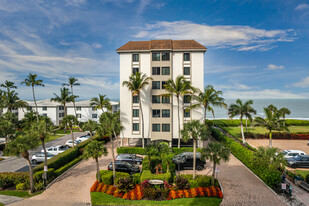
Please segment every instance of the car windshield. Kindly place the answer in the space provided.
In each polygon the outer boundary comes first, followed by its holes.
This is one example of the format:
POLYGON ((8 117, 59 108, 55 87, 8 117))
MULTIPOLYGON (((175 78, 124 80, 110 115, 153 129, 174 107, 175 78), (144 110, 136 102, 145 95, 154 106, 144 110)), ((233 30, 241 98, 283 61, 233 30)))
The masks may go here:
POLYGON ((280 152, 284 155, 285 155, 289 152, 285 151, 280 152))
POLYGON ((302 159, 301 156, 297 155, 292 158, 296 160, 301 160, 302 159))

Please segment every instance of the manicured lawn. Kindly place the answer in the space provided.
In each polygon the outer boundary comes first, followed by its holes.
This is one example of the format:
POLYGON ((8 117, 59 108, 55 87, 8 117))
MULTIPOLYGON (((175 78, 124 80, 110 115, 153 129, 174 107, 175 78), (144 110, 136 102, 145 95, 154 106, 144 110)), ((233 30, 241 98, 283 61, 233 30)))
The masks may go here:
MULTIPOLYGON (((61 129, 57 130, 56 129, 55 134, 70 134, 70 130, 68 128, 65 133, 64 130, 59 130, 61 129)), ((81 132, 77 129, 73 129, 73 132, 81 132)))
POLYGON ((58 134, 54 134, 56 135, 50 135, 46 142, 46 143, 59 138, 63 136, 64 135, 58 134))
POLYGON ((139 200, 125 200, 120 198, 116 198, 110 195, 100 192, 93 192, 92 191, 91 196, 92 205, 154 205, 152 206, 159 205, 191 205, 196 206, 201 205, 201 206, 205 205, 210 206, 219 206, 222 200, 218 198, 201 197, 193 198, 184 198, 172 200, 160 201, 139 200))
POLYGON ((23 191, 7 190, 2 190, 1 192, 0 190, 0 194, 3 195, 13 196, 22 197, 31 197, 42 193, 44 191, 37 192, 30 195, 28 191, 23 191))
POLYGON ((309 171, 299 170, 295 170, 295 172, 300 173, 298 174, 302 175, 305 179, 306 175, 309 175, 309 171))

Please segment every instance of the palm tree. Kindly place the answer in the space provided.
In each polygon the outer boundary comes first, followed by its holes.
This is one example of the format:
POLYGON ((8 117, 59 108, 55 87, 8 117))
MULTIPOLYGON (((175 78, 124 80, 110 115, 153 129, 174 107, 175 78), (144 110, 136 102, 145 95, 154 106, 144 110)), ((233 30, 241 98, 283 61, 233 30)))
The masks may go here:
POLYGON ((188 141, 191 139, 193 140, 193 181, 195 178, 196 168, 196 142, 199 140, 207 140, 210 133, 205 125, 200 123, 200 121, 196 120, 191 120, 193 121, 184 124, 184 129, 181 131, 182 135, 183 141, 187 142, 188 141))
POLYGON ((282 130, 289 131, 287 127, 282 125, 283 120, 280 119, 281 115, 282 114, 278 112, 277 108, 273 105, 269 105, 268 107, 264 107, 265 118, 257 117, 255 119, 256 125, 264 127, 269 130, 269 146, 271 149, 272 145, 272 132, 273 130, 282 131, 282 130))
POLYGON ((83 155, 84 159, 88 159, 91 158, 95 159, 96 163, 97 173, 97 178, 99 182, 101 182, 100 171, 99 167, 99 163, 98 158, 102 156, 102 155, 107 156, 108 153, 106 147, 103 147, 104 143, 100 142, 99 142, 95 140, 91 142, 85 147, 83 155))
POLYGON ((36 79, 37 78, 37 74, 33 74, 29 73, 28 78, 27 78, 22 82, 21 83, 21 84, 25 84, 27 86, 31 86, 32 88, 32 92, 34 101, 36 108, 36 114, 37 122, 39 122, 38 111, 38 109, 35 96, 34 86, 44 86, 42 87, 46 86, 42 83, 43 81, 44 80, 36 79))
POLYGON ((111 110, 111 106, 110 99, 105 96, 107 95, 103 95, 99 94, 99 98, 95 97, 94 96, 91 100, 90 106, 94 106, 96 110, 99 109, 101 109, 104 114, 104 108, 108 108, 106 109, 111 110))
MULTIPOLYGON (((291 112, 288 108, 284 107, 282 108, 280 108, 278 112, 280 113, 282 118, 283 118, 283 120, 285 120, 286 116, 286 115, 290 115, 291 113, 291 112)), ((285 126, 285 121, 284 121, 283 122, 283 126, 285 126)))
POLYGON ((13 90, 5 93, 4 103, 4 107, 8 108, 8 111, 11 112, 12 112, 13 109, 23 108, 28 107, 28 103, 22 100, 18 97, 18 93, 17 93, 13 90))
POLYGON ((266 167, 272 167, 276 169, 282 169, 287 163, 287 162, 283 155, 278 148, 274 148, 258 147, 257 151, 253 153, 253 159, 252 159, 254 164, 260 166, 261 168, 266 167))
POLYGON ((14 82, 8 81, 6 80, 4 84, 1 84, 1 87, 3 87, 7 89, 7 93, 8 93, 11 91, 9 90, 14 88, 17 89, 17 87, 16 87, 14 82))
POLYGON ((113 113, 112 118, 112 122, 111 120, 112 125, 111 127, 113 131, 113 134, 117 140, 117 147, 121 146, 119 145, 119 141, 118 134, 120 134, 120 133, 123 128, 122 124, 121 126, 120 117, 120 111, 119 111, 115 113, 113 113))
POLYGON ((29 170, 30 193, 34 192, 33 181, 33 173, 28 151, 34 149, 38 146, 38 141, 35 137, 30 134, 24 134, 26 135, 21 135, 17 137, 12 141, 8 143, 6 150, 7 153, 11 155, 18 156, 16 157, 21 156, 26 160, 28 164, 29 170))
POLYGON ((15 133, 16 129, 16 125, 17 119, 15 115, 9 112, 8 112, 1 116, 0 119, 0 134, 3 134, 5 136, 6 142, 5 147, 7 147, 7 143, 9 142, 10 137, 12 137, 15 133))
POLYGON ((1 117, 3 113, 4 104, 5 94, 4 96, 5 92, 0 89, 0 117, 1 117))
POLYGON ((224 98, 220 97, 223 93, 223 92, 219 90, 220 91, 215 90, 213 86, 212 85, 208 85, 204 88, 204 92, 200 91, 199 91, 198 95, 194 95, 193 94, 192 99, 196 101, 197 103, 192 105, 190 108, 201 107, 201 105, 204 109, 204 122, 206 119, 206 113, 207 111, 212 112, 213 117, 215 116, 214 114, 214 110, 212 106, 228 108, 227 107, 226 103, 224 103, 224 98))
POLYGON ((76 82, 79 80, 74 77, 70 77, 69 79, 69 83, 63 83, 62 86, 70 86, 71 90, 71 93, 74 98, 72 102, 73 102, 74 112, 75 112, 75 116, 77 116, 76 112, 75 99, 76 98, 78 98, 78 96, 74 96, 73 90, 73 86, 80 86, 80 83, 76 82))
POLYGON ((228 109, 228 114, 230 118, 232 118, 239 115, 240 117, 241 130, 242 140, 245 145, 245 140, 243 128, 243 117, 245 116, 251 118, 252 118, 250 113, 254 113, 253 110, 254 109, 250 106, 253 104, 253 100, 249 100, 244 103, 239 99, 237 99, 236 102, 236 104, 231 104, 228 109))
POLYGON ((64 115, 65 117, 67 113, 66 112, 66 104, 70 102, 73 102, 75 98, 76 97, 70 94, 72 93, 70 93, 68 88, 61 88, 60 91, 60 96, 58 96, 58 95, 54 93, 55 98, 51 98, 51 101, 54 101, 60 103, 64 108, 64 115))
POLYGON ((216 166, 218 163, 219 165, 222 160, 225 162, 226 162, 229 160, 230 152, 221 144, 217 142, 210 142, 207 146, 207 147, 202 149, 202 158, 208 159, 213 162, 213 168, 212 181, 212 185, 214 185, 215 175, 216 166))
POLYGON ((175 95, 177 99, 178 115, 178 148, 180 148, 180 125, 180 102, 180 98, 188 94, 193 94, 195 90, 191 85, 190 82, 185 80, 184 76, 177 76, 176 80, 175 81, 171 79, 168 80, 165 85, 165 90, 169 93, 163 95, 175 95))
POLYGON ((68 115, 64 117, 62 121, 62 125, 69 128, 70 130, 72 140, 73 144, 73 148, 75 148, 74 143, 73 127, 73 126, 78 124, 78 122, 76 116, 72 115, 68 115))
POLYGON ((247 127, 247 120, 249 119, 250 122, 252 122, 252 114, 256 115, 254 114, 256 114, 256 110, 251 106, 253 104, 253 100, 251 105, 251 101, 250 103, 246 105, 246 110, 245 114, 246 120, 246 132, 248 132, 247 127))
POLYGON ((96 122, 92 120, 88 120, 88 121, 84 123, 82 127, 83 131, 89 131, 90 133, 91 138, 93 141, 93 135, 94 131, 96 131, 98 126, 97 122, 96 122))
POLYGON ((145 148, 144 135, 144 121, 142 108, 141 97, 141 93, 144 88, 148 85, 151 83, 149 82, 153 79, 151 77, 147 77, 147 76, 148 75, 137 72, 138 73, 133 74, 129 77, 129 81, 124 81, 122 82, 122 86, 124 86, 128 87, 129 91, 131 91, 133 96, 138 96, 139 106, 141 115, 142 129, 142 147, 145 148))

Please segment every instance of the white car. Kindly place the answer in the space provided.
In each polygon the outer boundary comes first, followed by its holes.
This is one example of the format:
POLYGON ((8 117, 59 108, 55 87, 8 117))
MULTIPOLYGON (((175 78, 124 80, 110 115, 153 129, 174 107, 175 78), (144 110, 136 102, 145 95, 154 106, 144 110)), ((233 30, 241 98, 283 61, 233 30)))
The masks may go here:
POLYGON ((281 152, 281 153, 285 156, 283 157, 287 159, 292 158, 297 155, 306 155, 306 153, 300 150, 285 150, 281 152))
POLYGON ((91 138, 91 136, 87 135, 83 135, 85 136, 81 136, 76 139, 76 140, 80 140, 82 142, 87 140, 91 138))
MULTIPOLYGON (((38 152, 34 154, 33 154, 31 159, 31 163, 36 164, 40 162, 44 162, 45 160, 45 156, 44 152, 38 152)), ((47 153, 47 159, 49 159, 53 157, 54 155, 50 153, 47 153)))
MULTIPOLYGON (((54 155, 58 155, 58 154, 63 152, 69 148, 67 145, 56 145, 58 146, 54 146, 47 148, 46 149, 47 152, 52 154, 54 155)), ((44 152, 43 148, 41 151, 42 152, 44 152)))
MULTIPOLYGON (((72 140, 68 140, 65 145, 70 146, 68 147, 73 147, 73 141, 72 140)), ((79 140, 74 140, 74 146, 76 146, 82 141, 79 140)))

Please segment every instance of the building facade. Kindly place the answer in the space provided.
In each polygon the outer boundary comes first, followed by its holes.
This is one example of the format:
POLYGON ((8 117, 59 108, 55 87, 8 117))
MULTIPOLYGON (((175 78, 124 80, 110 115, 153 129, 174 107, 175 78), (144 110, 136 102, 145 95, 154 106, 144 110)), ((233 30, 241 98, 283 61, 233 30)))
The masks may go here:
MULTIPOLYGON (((171 142, 178 139, 178 125, 177 100, 175 96, 167 97, 163 95, 167 93, 164 87, 165 82, 170 79, 174 80, 180 75, 184 76, 193 86, 202 90, 204 85, 204 54, 207 48, 193 40, 153 40, 149 41, 131 41, 116 50, 120 56, 120 85, 125 81, 129 80, 129 76, 136 72, 139 72, 153 78, 152 82, 141 93, 141 101, 144 118, 144 138, 150 141, 164 141, 171 142)), ((120 86, 120 98, 121 123, 124 128, 120 135, 121 138, 141 138, 141 118, 138 97, 132 95, 126 86, 120 86)), ((201 120, 203 117, 203 109, 195 109, 191 111, 186 111, 186 108, 192 103, 186 95, 185 97, 180 99, 180 124, 182 129, 184 123, 193 119, 201 120)))

